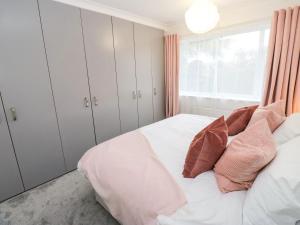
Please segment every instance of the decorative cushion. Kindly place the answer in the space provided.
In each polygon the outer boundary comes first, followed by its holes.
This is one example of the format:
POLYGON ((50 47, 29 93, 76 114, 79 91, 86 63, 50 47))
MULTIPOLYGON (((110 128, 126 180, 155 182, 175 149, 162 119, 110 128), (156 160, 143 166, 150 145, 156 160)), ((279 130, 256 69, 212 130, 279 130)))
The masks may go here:
POLYGON ((226 150, 220 159, 216 164, 214 169, 217 176, 217 180, 219 188, 222 192, 227 192, 247 189, 251 186, 259 171, 269 163, 276 155, 276 146, 267 122, 264 118, 263 120, 259 121, 252 126, 248 128, 243 132, 236 136, 228 146, 226 150))
POLYGON ((248 127, 249 127, 254 124, 258 121, 262 119, 266 119, 272 132, 273 132, 285 121, 286 117, 285 116, 284 103, 283 99, 272 104, 270 104, 264 107, 259 107, 254 113, 248 125, 248 127))
POLYGON ((251 183, 237 183, 230 180, 224 176, 220 174, 216 173, 215 174, 215 175, 217 182, 219 190, 224 193, 228 193, 229 192, 242 190, 247 189, 251 187, 251 183))
POLYGON ((228 131, 226 123, 223 116, 213 122, 196 135, 190 145, 188 153, 186 157, 183 174, 184 177, 189 178, 193 178, 202 173, 211 170, 214 166, 217 161, 221 156, 226 148, 228 136, 228 131))
POLYGON ((227 117, 226 123, 228 127, 228 135, 231 136, 237 135, 239 133, 245 130, 254 112, 258 107, 258 105, 252 105, 254 106, 245 107, 234 110, 228 118, 227 117))
MULTIPOLYGON (((300 220, 300 161, 300 137, 298 136, 277 147, 278 154, 275 159, 262 171, 260 173, 253 184, 252 188, 247 193, 243 210, 243 225, 298 225, 300 220)), ((297 126, 300 126, 299 121, 297 126)))
POLYGON ((279 145, 283 144, 292 139, 296 137, 296 136, 300 136, 300 113, 295 113, 287 117, 287 118, 284 123, 283 122, 277 130, 273 133, 273 136, 277 145, 279 145))

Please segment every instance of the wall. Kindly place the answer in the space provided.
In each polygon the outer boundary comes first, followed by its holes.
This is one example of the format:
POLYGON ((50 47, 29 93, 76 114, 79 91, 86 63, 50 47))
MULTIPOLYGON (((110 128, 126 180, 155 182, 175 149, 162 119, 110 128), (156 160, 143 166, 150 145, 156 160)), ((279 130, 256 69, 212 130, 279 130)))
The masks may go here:
POLYGON ((253 105, 257 105, 260 103, 256 101, 247 101, 239 100, 225 99, 209 98, 205 97, 185 96, 180 96, 180 113, 195 114, 203 115, 213 117, 219 117, 223 115, 228 116, 234 109, 239 108, 246 106, 253 105))

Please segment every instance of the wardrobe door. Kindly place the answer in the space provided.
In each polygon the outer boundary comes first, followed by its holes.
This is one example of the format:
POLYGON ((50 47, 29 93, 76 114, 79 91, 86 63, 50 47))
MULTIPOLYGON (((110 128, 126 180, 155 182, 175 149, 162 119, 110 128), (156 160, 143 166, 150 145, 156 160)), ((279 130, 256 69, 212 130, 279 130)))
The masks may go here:
POLYGON ((135 63, 134 54, 134 46, 133 27, 133 23, 117 18, 113 18, 113 28, 114 42, 115 52, 116 66, 118 86, 119 100, 120 113, 121 125, 121 130, 123 133, 129 131, 139 128, 138 127, 137 96, 136 89, 135 63))
POLYGON ((64 173, 65 169, 53 99, 49 78, 43 42, 37 2, 36 0, 28 0, 24 1, 14 0, 1 0, 0 15, 0 87, 10 130, 25 187, 27 189, 31 188, 58 176, 64 173))
POLYGON ((1 145, 0 156, 0 178, 1 182, 0 189, 0 202, 21 192, 24 191, 20 175, 19 170, 11 140, 5 116, 1 99, 0 95, 0 141, 1 145))
POLYGON ((138 24, 134 24, 134 29, 135 51, 136 66, 137 88, 138 103, 139 123, 139 127, 144 126, 153 123, 153 100, 152 87, 151 64, 151 52, 152 28, 138 24))
POLYGON ((95 137, 93 125, 88 81, 83 41, 80 13, 80 9, 50 0, 39 0, 41 18, 45 44, 53 90, 61 134, 63 149, 68 170, 75 169, 79 160, 86 150, 95 145, 95 137))
POLYGON ((165 110, 165 90, 164 67, 164 42, 163 38, 164 34, 163 31, 157 29, 153 29, 152 32, 152 50, 151 57, 152 67, 151 72, 152 70, 153 86, 153 98, 154 116, 154 120, 155 122, 163 119, 166 117, 165 110))
POLYGON ((118 95, 115 65, 111 17, 90 11, 85 10, 81 10, 82 14, 83 33, 86 52, 87 64, 90 81, 90 86, 95 127, 97 143, 100 143, 120 134, 120 123, 118 103, 118 95))

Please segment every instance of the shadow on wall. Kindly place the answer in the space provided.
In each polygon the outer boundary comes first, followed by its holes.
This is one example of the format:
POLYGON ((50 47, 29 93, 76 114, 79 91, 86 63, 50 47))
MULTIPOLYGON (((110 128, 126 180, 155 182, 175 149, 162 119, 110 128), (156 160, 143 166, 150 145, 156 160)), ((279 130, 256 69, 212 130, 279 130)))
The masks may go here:
MULTIPOLYGON (((185 96, 180 96, 180 113, 196 114, 208 116, 213 117, 218 117, 223 115, 228 116, 234 109, 246 106, 261 104, 257 101, 251 101, 239 100, 227 99, 211 98, 207 97, 185 96)), ((296 225, 300 225, 300 221, 299 223, 296 225)))

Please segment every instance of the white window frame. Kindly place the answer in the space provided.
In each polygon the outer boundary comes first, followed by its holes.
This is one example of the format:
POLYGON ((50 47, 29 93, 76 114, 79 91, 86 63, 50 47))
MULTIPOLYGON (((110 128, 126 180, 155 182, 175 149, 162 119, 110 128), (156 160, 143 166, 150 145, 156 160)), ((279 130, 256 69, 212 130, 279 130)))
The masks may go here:
MULTIPOLYGON (((269 20, 263 20, 265 21, 260 21, 252 23, 242 24, 229 27, 225 28, 221 28, 210 32, 206 34, 196 35, 186 35, 181 37, 181 41, 189 40, 190 41, 202 41, 214 39, 221 38, 232 35, 251 32, 254 31, 263 31, 270 28, 271 24, 269 20)), ((217 95, 207 94, 207 96, 203 93, 199 95, 198 93, 187 92, 179 90, 179 96, 187 96, 202 97, 220 99, 245 100, 243 101, 261 101, 261 99, 257 99, 247 98, 232 96, 221 96, 217 95)), ((264 35, 260 37, 261 41, 258 43, 260 44, 259 49, 260 50, 259 55, 263 54, 264 35)), ((213 93, 217 93, 217 81, 215 78, 214 83, 214 88, 213 93)), ((263 62, 259 62, 257 66, 261 67, 262 70, 264 70, 265 65, 263 62)), ((258 85, 263 85, 264 81, 256 79, 255 82, 258 85)), ((218 48, 216 48, 215 56, 217 54, 218 48)), ((219 72, 218 71, 216 66, 215 73, 219 72)))

